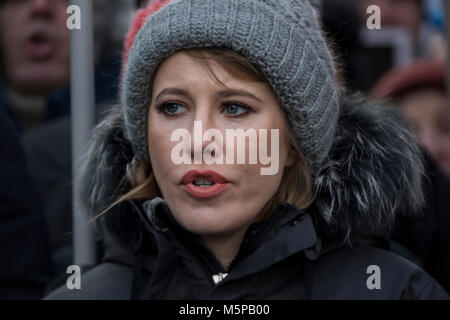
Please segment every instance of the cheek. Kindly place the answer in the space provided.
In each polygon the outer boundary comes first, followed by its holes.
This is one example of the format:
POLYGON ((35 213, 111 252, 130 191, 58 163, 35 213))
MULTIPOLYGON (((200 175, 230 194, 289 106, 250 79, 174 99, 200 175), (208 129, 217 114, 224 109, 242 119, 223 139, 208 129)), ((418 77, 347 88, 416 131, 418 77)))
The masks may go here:
POLYGON ((279 139, 278 143, 279 153, 279 165, 281 171, 286 165, 287 159, 288 161, 290 146, 288 140, 288 139, 285 128, 283 128, 279 130, 279 139))
POLYGON ((59 46, 58 50, 59 54, 59 59, 63 62, 67 63, 68 60, 70 63, 70 34, 66 27, 61 27, 62 29, 61 33, 57 36, 57 41, 59 41, 59 46))
POLYGON ((278 112, 271 115, 270 119, 266 121, 264 128, 267 128, 267 154, 272 158, 272 162, 276 160, 278 161, 278 165, 281 171, 285 167, 289 155, 290 145, 289 146, 287 131, 288 129, 281 115, 278 112), (279 135, 275 135, 273 130, 277 130, 278 134, 279 135))
MULTIPOLYGON (((56 21, 55 22, 58 33, 54 35, 56 38, 60 43, 64 52, 70 52, 70 32, 67 27, 66 24, 66 19, 67 19, 65 15, 59 15, 56 21)), ((66 8, 62 8, 62 12, 65 12, 66 8)))
POLYGON ((274 196, 278 190, 280 185, 282 174, 282 169, 276 175, 260 175, 260 165, 256 166, 250 166, 242 167, 236 170, 239 174, 239 183, 237 184, 235 189, 236 193, 227 203, 226 212, 234 212, 236 221, 240 224, 245 224, 249 222, 253 222, 258 220, 262 217, 260 215, 264 207, 274 196))
POLYGON ((442 146, 442 150, 443 150, 447 151, 445 152, 448 158, 450 159, 450 134, 448 133, 446 134, 441 134, 439 140, 442 146))
POLYGON ((149 117, 147 135, 148 133, 148 149, 153 172, 162 192, 164 192, 165 184, 173 178, 180 166, 175 165, 172 161, 171 156, 172 148, 179 142, 172 142, 171 137, 173 130, 177 128, 171 121, 165 121, 157 114, 152 115, 153 112, 150 112, 149 117))
POLYGON ((13 59, 15 54, 19 53, 19 47, 21 35, 21 30, 23 29, 18 22, 11 18, 6 16, 6 12, 5 14, 0 15, 0 43, 4 49, 3 51, 3 55, 13 59))
POLYGON ((170 165, 170 148, 166 147, 170 145, 170 134, 165 130, 164 126, 158 125, 157 121, 149 121, 148 130, 148 148, 153 169, 156 175, 160 170, 164 170, 166 166, 170 165))
MULTIPOLYGON (((254 165, 235 165, 233 169, 239 177, 239 183, 238 188, 240 193, 239 197, 244 201, 254 200, 262 205, 274 195, 278 189, 280 184, 288 154, 288 145, 286 136, 283 129, 276 125, 272 127, 266 127, 267 131, 267 151, 261 151, 258 143, 258 162, 254 165), (271 130, 278 129, 279 135, 278 139, 271 139, 271 130), (266 156, 270 163, 261 164, 261 156, 266 156), (278 145, 278 148, 272 148, 272 144, 278 145)), ((248 145, 247 143, 247 155, 249 154, 248 145)), ((262 136, 258 136, 259 142, 262 136)))
POLYGON ((277 191, 280 183, 283 172, 280 168, 277 173, 273 175, 261 175, 261 165, 256 165, 254 166, 245 166, 238 169, 240 176, 240 184, 238 187, 242 194, 242 198, 247 199, 246 201, 251 198, 258 199, 258 201, 268 201, 273 194, 277 191))

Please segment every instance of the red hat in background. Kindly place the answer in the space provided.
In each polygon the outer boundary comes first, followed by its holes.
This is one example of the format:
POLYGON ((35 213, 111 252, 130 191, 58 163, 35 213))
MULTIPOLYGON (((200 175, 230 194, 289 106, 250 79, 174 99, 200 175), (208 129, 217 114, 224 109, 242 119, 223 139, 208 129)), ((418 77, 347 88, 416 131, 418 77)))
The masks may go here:
POLYGON ((389 71, 379 79, 372 89, 371 92, 371 97, 376 99, 387 98, 393 99, 400 98, 409 92, 422 88, 434 87, 445 90, 446 84, 446 64, 442 62, 431 61, 427 60, 419 60, 405 67, 396 68, 389 71))

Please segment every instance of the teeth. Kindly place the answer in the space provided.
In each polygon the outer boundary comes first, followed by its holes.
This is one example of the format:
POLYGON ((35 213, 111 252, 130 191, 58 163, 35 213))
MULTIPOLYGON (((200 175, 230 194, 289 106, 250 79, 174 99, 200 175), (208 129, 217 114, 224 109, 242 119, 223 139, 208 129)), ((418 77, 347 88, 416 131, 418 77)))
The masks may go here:
POLYGON ((205 187, 210 186, 214 184, 214 182, 210 181, 207 179, 203 177, 202 177, 198 179, 193 182, 194 185, 199 186, 205 187))

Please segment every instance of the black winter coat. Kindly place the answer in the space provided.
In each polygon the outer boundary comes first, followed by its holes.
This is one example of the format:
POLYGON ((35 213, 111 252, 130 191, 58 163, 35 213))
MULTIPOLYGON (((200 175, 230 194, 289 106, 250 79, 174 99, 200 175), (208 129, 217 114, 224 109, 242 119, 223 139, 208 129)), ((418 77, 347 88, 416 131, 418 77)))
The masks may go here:
MULTIPOLYGON (((411 262, 383 249, 398 211, 411 213, 423 203, 422 184, 423 169, 420 151, 413 135, 394 109, 367 102, 359 97, 342 95, 340 116, 333 148, 314 181, 317 191, 316 201, 306 210, 300 210, 291 204, 280 204, 267 220, 250 226, 237 255, 227 270, 223 269, 213 254, 199 241, 198 237, 183 229, 173 217, 164 201, 160 197, 142 202, 127 201, 117 206, 99 219, 98 230, 103 238, 105 252, 102 263, 81 276, 81 290, 69 290, 64 286, 49 295, 47 299, 449 299, 448 294, 423 270, 411 262)), ((84 204, 88 213, 96 214, 131 187, 126 178, 126 167, 133 157, 133 151, 124 134, 122 114, 118 108, 98 127, 80 185, 84 204)))
POLYGON ((104 235, 106 253, 101 264, 81 277, 81 290, 72 290, 62 287, 50 295, 48 299, 248 299, 256 300, 265 299, 445 299, 449 296, 431 277, 420 268, 402 257, 371 245, 323 247, 316 231, 310 214, 288 204, 280 205, 267 221, 253 225, 247 232, 239 252, 228 270, 224 270, 212 253, 203 245, 196 236, 185 230, 176 222, 162 199, 156 198, 143 205, 145 209, 133 202, 126 203, 111 211, 106 221, 107 228, 114 231, 104 235), (379 288, 376 282, 371 266, 379 267, 379 288), (124 234, 124 222, 133 233, 124 234))
MULTIPOLYGON (((441 171, 437 165, 429 155, 425 153, 427 177, 425 181, 425 192, 427 204, 423 209, 420 216, 416 217, 401 215, 400 214, 395 224, 393 235, 393 239, 415 254, 418 259, 418 263, 431 275, 449 292, 450 290, 450 255, 450 234, 449 230, 450 226, 450 177, 441 171)), ((404 253, 399 251, 400 254, 404 253)))

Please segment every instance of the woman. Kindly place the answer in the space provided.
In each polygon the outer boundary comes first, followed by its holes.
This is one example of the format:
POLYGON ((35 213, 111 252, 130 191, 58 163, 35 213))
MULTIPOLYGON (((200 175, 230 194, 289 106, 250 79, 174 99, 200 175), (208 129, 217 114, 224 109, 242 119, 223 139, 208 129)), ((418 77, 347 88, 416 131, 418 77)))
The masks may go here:
POLYGON ((125 70, 122 85, 122 102, 98 128, 91 146, 81 185, 83 192, 82 202, 92 216, 99 217, 98 224, 106 252, 101 264, 82 276, 83 289, 71 291, 61 287, 47 298, 57 299, 352 299, 448 298, 446 294, 434 280, 418 267, 397 256, 379 248, 394 218, 393 213, 400 205, 413 210, 421 205, 421 161, 415 140, 399 117, 390 109, 374 105, 340 91, 335 81, 333 61, 319 30, 313 10, 307 1, 179 0, 150 6, 139 13, 130 31, 125 51, 125 70))

